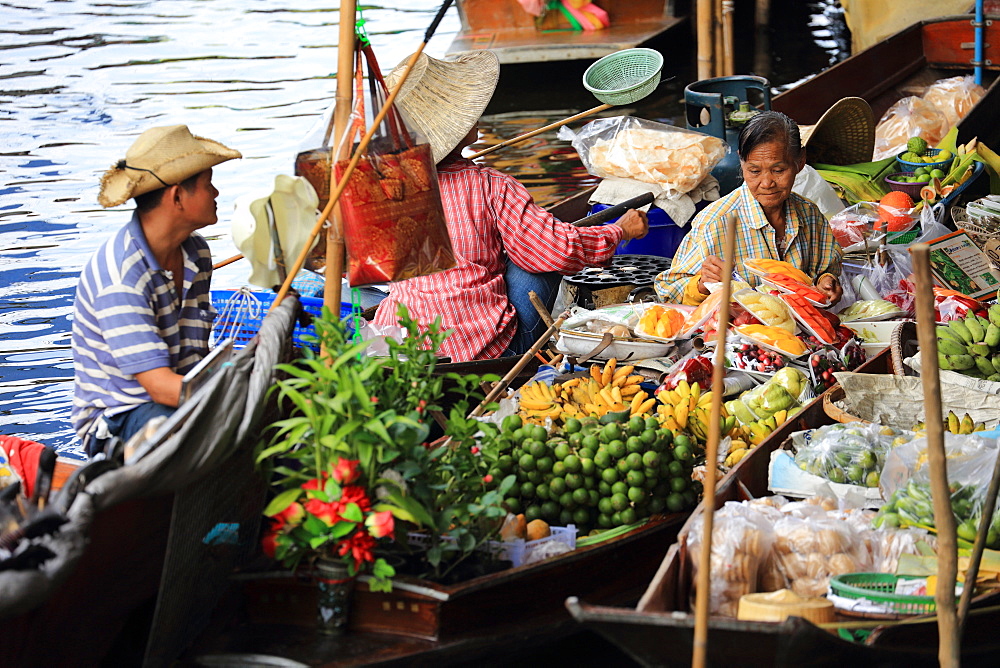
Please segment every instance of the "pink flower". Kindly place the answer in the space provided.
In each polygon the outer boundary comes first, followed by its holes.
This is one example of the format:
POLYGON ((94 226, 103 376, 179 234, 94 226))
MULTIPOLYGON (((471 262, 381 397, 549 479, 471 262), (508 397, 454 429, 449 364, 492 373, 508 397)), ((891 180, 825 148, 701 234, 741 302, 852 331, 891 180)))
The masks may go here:
POLYGON ((349 484, 357 480, 360 475, 359 464, 359 460, 348 460, 338 457, 338 460, 333 470, 333 478, 338 482, 342 484, 349 484))
POLYGON ((355 531, 349 538, 341 542, 338 549, 338 553, 342 556, 346 556, 350 555, 354 562, 354 568, 355 572, 360 571, 364 563, 370 563, 374 561, 373 550, 376 544, 374 538, 366 532, 359 531, 355 531))
POLYGON ((341 515, 341 511, 343 507, 341 501, 325 502, 316 499, 309 499, 304 505, 305 510, 313 515, 328 525, 331 526, 342 519, 341 515))
POLYGON ((381 538, 392 534, 394 530, 394 519, 390 511, 383 511, 369 514, 365 522, 370 534, 375 538, 381 538))

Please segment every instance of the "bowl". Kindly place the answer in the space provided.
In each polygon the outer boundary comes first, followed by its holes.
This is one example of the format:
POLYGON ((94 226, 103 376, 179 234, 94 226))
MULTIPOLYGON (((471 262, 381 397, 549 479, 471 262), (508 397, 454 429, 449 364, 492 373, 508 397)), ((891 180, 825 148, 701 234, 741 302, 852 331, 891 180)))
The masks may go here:
POLYGON ((928 182, 911 183, 896 180, 901 177, 914 177, 914 172, 898 172, 887 175, 884 180, 890 190, 903 192, 915 201, 921 200, 920 191, 928 182))

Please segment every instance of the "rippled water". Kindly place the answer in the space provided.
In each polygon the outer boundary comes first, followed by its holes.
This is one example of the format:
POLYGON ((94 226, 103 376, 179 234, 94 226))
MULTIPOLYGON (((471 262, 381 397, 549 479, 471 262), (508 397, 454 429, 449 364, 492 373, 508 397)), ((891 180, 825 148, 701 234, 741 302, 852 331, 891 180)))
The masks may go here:
MULTIPOLYGON (((240 195, 269 188, 276 173, 291 173, 294 155, 331 100, 335 89, 338 6, 329 0, 181 0, 90 2, 79 0, 0 2, 0 287, 0 432, 46 442, 67 456, 81 456, 68 420, 72 391, 70 327, 73 294, 80 269, 92 252, 130 217, 128 206, 106 211, 96 204, 99 178, 145 128, 186 122, 194 132, 241 150, 245 159, 217 167, 214 181, 219 190, 220 224, 205 231, 217 260, 234 254, 226 215, 240 195)), ((548 134, 514 149, 496 153, 488 161, 520 177, 542 203, 549 203, 591 181, 569 146, 548 134)), ((367 30, 385 70, 416 49, 439 3, 435 0, 398 0, 390 6, 364 5, 367 30)), ((487 119, 482 130, 489 144, 577 111, 560 109, 487 119)), ((426 49, 430 55, 443 56, 458 27, 458 15, 451 10, 426 49)), ((676 117, 678 85, 667 83, 649 117, 676 117)), ((237 263, 215 272, 214 287, 234 287, 244 284, 246 267, 237 263)), ((811 3, 821 11, 834 2, 811 3)), ((806 73, 792 70, 789 81, 806 73)))

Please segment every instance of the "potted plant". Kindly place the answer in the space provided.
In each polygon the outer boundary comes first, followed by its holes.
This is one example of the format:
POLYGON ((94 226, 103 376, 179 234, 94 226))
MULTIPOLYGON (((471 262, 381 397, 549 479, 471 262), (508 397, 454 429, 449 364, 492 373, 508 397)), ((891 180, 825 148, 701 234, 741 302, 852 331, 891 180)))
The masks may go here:
POLYGON ((321 594, 349 583, 357 574, 370 574, 369 588, 375 591, 389 591, 395 570, 383 557, 393 552, 413 557, 428 566, 416 574, 444 577, 496 534, 504 514, 500 503, 515 477, 493 486, 489 471, 495 467, 497 430, 465 416, 481 382, 495 378, 435 374, 435 352, 449 332, 441 330, 439 321, 423 329, 400 307, 400 326, 410 334, 400 342, 389 340, 389 356, 379 358, 363 354, 368 342, 351 341, 343 324, 328 313, 314 322, 321 353, 306 350, 302 359, 278 367, 287 376, 274 387, 287 416, 271 425, 270 436, 257 453, 257 463, 264 469, 276 494, 264 511, 269 519, 263 542, 266 552, 293 570, 308 564, 318 576, 321 594), (446 417, 439 414, 445 379, 453 383, 457 398, 446 417), (429 445, 431 412, 438 414, 446 435, 429 445), (415 549, 406 539, 412 531, 427 535, 427 544, 415 549), (393 549, 396 536, 404 539, 393 549))

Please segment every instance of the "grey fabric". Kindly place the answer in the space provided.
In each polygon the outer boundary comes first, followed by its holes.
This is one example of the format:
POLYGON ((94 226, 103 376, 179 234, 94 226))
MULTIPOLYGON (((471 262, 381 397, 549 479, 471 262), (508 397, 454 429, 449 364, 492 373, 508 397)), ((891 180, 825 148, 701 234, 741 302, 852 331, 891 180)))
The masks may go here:
MULTIPOLYGON (((56 555, 35 571, 0 571, 0 618, 21 614, 42 604, 73 571, 86 548, 88 531, 95 515, 131 498, 175 492, 194 485, 225 463, 242 448, 251 448, 250 439, 257 436, 269 388, 275 380, 274 367, 288 349, 299 303, 292 295, 264 319, 258 341, 237 352, 231 364, 221 370, 157 429, 148 442, 140 445, 134 461, 96 477, 74 500, 68 512, 69 521, 55 534, 34 540, 48 548, 56 555)), ((219 508, 220 522, 228 510, 219 508)), ((81 615, 88 603, 82 601, 81 615)))

